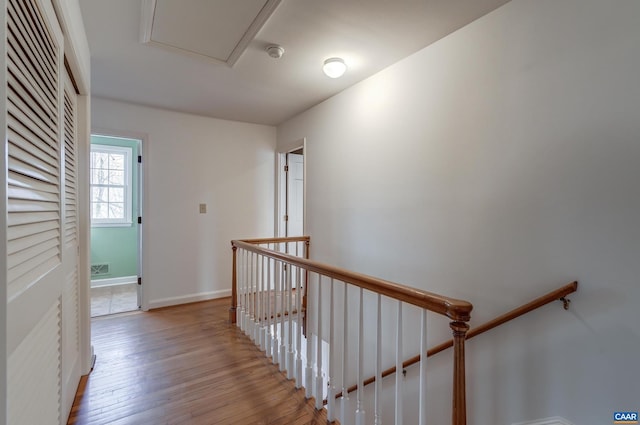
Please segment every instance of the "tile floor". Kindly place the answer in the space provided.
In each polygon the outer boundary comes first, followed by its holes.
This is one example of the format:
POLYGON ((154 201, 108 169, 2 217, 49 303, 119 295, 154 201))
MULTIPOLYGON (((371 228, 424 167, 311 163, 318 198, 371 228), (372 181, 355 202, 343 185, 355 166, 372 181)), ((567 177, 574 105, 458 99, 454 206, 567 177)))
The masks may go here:
POLYGON ((137 283, 108 286, 96 287, 91 288, 91 317, 101 316, 111 314, 123 312, 133 311, 138 309, 137 298, 137 283))

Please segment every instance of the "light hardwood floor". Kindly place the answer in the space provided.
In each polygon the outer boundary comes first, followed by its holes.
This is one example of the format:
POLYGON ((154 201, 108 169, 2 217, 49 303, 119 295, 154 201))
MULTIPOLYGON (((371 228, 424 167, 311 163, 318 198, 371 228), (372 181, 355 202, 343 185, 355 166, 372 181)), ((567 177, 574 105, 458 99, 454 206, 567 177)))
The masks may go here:
POLYGON ((95 368, 87 379, 83 377, 67 424, 192 424, 197 425, 232 424, 326 424, 326 410, 316 411, 313 407, 313 399, 305 401, 304 390, 296 390, 294 386, 236 326, 227 323, 229 299, 223 299, 150 311, 95 318, 92 322, 92 339, 97 357, 95 368))

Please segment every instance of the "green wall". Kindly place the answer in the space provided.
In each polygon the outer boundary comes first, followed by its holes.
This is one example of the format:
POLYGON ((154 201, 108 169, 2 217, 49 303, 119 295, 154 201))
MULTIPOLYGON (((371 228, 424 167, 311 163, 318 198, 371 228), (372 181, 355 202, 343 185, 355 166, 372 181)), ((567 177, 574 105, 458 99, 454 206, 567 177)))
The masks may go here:
POLYGON ((137 158, 139 154, 139 140, 91 135, 91 143, 105 145, 128 147, 133 149, 132 164, 132 184, 133 188, 132 199, 132 225, 124 227, 109 227, 91 226, 91 265, 109 263, 109 274, 92 275, 91 280, 108 279, 138 275, 138 225, 137 220, 139 196, 139 180, 137 162, 137 158))

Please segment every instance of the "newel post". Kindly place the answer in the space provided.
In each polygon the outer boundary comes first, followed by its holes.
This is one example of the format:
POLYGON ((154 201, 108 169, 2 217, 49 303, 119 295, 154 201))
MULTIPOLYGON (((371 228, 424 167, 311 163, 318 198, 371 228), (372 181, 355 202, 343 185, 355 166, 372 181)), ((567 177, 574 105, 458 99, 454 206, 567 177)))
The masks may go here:
POLYGON ((229 310, 229 319, 230 323, 236 323, 237 294, 237 247, 233 245, 232 241, 232 259, 232 289, 231 306, 229 310))
POLYGON ((466 322, 460 321, 454 321, 449 324, 453 332, 454 364, 452 418, 452 425, 466 425, 466 399, 465 376, 465 347, 464 347, 466 336, 469 326, 466 322))

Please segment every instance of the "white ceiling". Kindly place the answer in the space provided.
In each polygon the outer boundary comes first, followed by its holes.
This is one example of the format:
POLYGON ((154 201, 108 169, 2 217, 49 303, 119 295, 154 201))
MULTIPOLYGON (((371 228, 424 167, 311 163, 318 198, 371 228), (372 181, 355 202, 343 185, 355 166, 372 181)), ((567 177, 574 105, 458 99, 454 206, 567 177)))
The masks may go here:
POLYGON ((171 44, 185 50, 198 50, 200 54, 211 56, 229 54, 247 29, 248 18, 268 2, 264 0, 107 0, 80 0, 92 58, 92 94, 96 96, 218 118, 263 124, 276 125, 428 45, 493 10, 510 0, 282 0, 232 66, 200 56, 158 47, 158 43, 171 44), (333 56, 343 57, 349 68, 344 77, 335 80, 327 78, 321 71, 322 61, 333 56), (154 3, 159 13, 154 16, 152 37, 157 43, 142 43, 145 31, 142 11, 150 13, 149 5, 154 3), (269 44, 279 44, 286 50, 282 59, 273 59, 264 51, 269 44))

